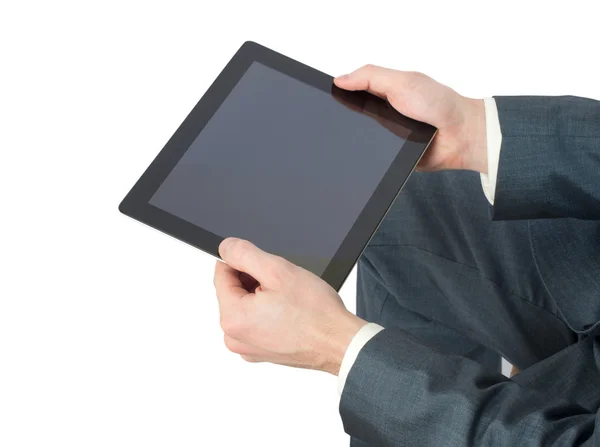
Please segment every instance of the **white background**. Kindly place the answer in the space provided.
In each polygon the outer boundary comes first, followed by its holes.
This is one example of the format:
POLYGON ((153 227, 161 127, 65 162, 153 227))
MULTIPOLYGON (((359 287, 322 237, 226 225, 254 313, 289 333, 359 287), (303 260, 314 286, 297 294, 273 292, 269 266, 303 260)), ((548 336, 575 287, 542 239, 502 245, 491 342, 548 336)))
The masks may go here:
MULTIPOLYGON (((121 215, 116 206, 244 40, 254 40, 331 74, 340 74, 367 63, 425 72, 464 94, 477 97, 505 94, 572 94, 600 98, 597 11, 592 10, 595 1, 544 2, 376 1, 353 2, 313 1, 290 2, 238 1, 155 2, 149 1, 2 1, 0 8, 0 276, 0 446, 26 446, 346 446, 348 441, 337 412, 336 378, 320 373, 266 365, 248 365, 224 348, 212 282, 213 258, 121 215)), ((354 275, 341 292, 348 306, 354 309, 354 275)))

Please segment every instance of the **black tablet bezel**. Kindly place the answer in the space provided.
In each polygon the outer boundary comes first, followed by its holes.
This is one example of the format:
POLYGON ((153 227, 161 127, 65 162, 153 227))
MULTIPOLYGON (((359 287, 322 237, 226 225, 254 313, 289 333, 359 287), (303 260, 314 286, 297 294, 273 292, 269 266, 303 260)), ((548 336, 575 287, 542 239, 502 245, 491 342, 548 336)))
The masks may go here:
MULTIPOLYGON (((149 201, 178 162, 249 67, 255 61, 295 78, 328 93, 332 92, 333 78, 328 75, 249 40, 244 43, 126 196, 118 207, 122 213, 219 258, 218 246, 224 238, 151 205, 149 201)), ((436 129, 429 125, 400 115, 404 125, 411 130, 410 135, 343 242, 321 277, 335 289, 339 290, 394 200, 435 135, 436 129)), ((371 95, 365 92, 355 92, 356 95, 371 95)))

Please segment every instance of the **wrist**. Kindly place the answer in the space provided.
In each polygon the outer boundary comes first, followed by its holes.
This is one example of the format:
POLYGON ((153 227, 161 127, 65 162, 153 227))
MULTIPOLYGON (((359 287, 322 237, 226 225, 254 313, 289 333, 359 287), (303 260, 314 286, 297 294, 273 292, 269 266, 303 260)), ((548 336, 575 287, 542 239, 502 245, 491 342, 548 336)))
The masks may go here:
POLYGON ((465 109, 464 124, 465 128, 463 134, 464 141, 463 168, 482 173, 487 174, 488 170, 487 151, 485 105, 483 99, 478 99, 466 98, 465 109))
POLYGON ((362 327, 368 323, 364 320, 349 312, 337 322, 334 329, 325 337, 323 350, 322 363, 319 368, 321 370, 337 376, 339 372, 341 365, 349 345, 354 337, 362 327))

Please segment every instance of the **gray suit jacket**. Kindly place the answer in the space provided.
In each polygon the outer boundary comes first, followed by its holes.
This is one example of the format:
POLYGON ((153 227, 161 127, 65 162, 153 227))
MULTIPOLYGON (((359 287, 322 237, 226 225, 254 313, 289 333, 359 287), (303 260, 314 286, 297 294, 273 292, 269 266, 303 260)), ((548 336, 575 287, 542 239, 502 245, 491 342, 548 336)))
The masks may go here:
POLYGON ((493 220, 529 219, 530 240, 541 276, 564 320, 579 336, 579 342, 558 355, 546 360, 544 367, 556 372, 555 380, 550 384, 519 383, 518 374, 512 381, 467 359, 438 352, 402 330, 387 329, 379 333, 364 346, 348 376, 340 404, 340 411, 346 432, 374 446, 395 446, 414 445, 451 447, 478 445, 509 446, 600 446, 600 250, 600 102, 576 97, 496 97, 503 139, 493 214, 493 220), (553 387, 586 387, 590 391, 577 403, 557 399, 552 392, 553 387))

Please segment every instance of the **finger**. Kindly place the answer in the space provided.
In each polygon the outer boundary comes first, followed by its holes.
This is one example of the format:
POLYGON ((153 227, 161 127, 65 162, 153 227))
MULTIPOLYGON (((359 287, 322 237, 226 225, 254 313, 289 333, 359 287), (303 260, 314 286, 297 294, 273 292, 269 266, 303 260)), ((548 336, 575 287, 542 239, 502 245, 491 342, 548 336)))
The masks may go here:
MULTIPOLYGON (((246 273, 232 269, 223 262, 217 260, 213 281, 216 288, 217 286, 217 282, 221 280, 222 276, 230 285, 237 287, 242 287, 246 292, 251 293, 253 292, 259 284, 254 278, 246 273), (229 267, 231 271, 222 272, 222 265, 229 267), (239 279, 239 283, 235 281, 235 275, 239 279)), ((226 285, 220 283, 219 288, 226 285)))
POLYGON ((233 353, 243 355, 253 356, 257 355, 257 350, 253 347, 234 338, 226 334, 224 336, 224 342, 227 349, 233 353))
POLYGON ((338 77, 334 79, 334 83, 339 87, 348 90, 366 90, 375 95, 385 98, 390 94, 395 84, 402 81, 402 76, 403 72, 373 65, 367 65, 349 74, 338 77))
POLYGON ((255 279, 263 286, 277 286, 287 279, 293 265, 281 257, 268 253, 260 249, 248 241, 235 238, 227 238, 219 245, 219 252, 223 260, 230 266, 238 271, 246 273, 255 279))
POLYGON ((334 86, 331 90, 332 97, 337 101, 346 107, 354 111, 361 113, 363 112, 364 102, 365 102, 364 97, 353 92, 334 86))
POLYGON ((246 357, 254 359, 260 359, 260 361, 276 361, 280 359, 276 356, 274 356, 267 351, 256 347, 247 343, 245 343, 235 338, 225 334, 224 337, 224 342, 227 349, 233 353, 241 355, 242 357, 246 357))
POLYGON ((410 133, 409 129, 398 122, 398 111, 393 108, 388 101, 383 100, 375 95, 369 94, 359 98, 353 92, 349 92, 340 88, 331 89, 333 98, 350 109, 370 117, 376 120, 380 124, 395 134, 406 140, 410 133))
POLYGON ((234 269, 230 266, 223 262, 217 261, 215 268, 214 279, 213 279, 220 308, 223 312, 223 307, 235 305, 245 296, 249 293, 244 287, 239 277, 239 272, 234 269))
POLYGON ((376 120, 381 125, 393 133, 402 138, 407 139, 411 131, 406 127, 400 124, 397 117, 398 112, 387 104, 386 102, 379 100, 371 96, 372 99, 365 102, 363 113, 368 116, 376 120))
POLYGON ((436 139, 434 139, 425 152, 422 156, 418 164, 415 169, 418 172, 432 172, 444 169, 443 162, 436 161, 434 154, 438 153, 437 152, 437 148, 436 139))
POLYGON ((241 358, 247 362, 252 363, 261 363, 265 361, 259 357, 254 356, 242 355, 241 354, 241 358))

